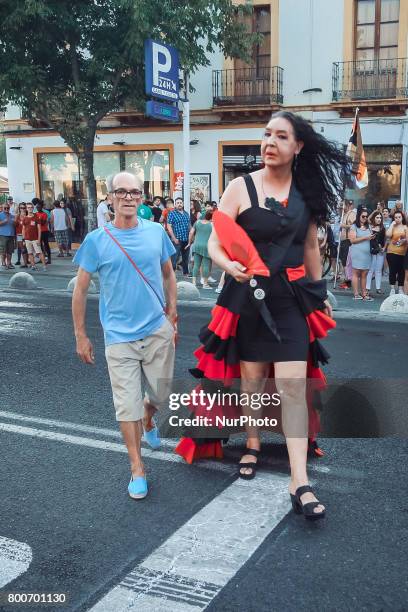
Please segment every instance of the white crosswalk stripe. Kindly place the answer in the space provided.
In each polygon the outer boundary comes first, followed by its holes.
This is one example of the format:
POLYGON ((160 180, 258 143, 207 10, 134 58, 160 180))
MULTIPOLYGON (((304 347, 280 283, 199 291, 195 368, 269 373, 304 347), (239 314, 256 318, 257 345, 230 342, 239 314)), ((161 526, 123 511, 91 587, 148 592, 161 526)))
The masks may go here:
POLYGON ((140 564, 135 567, 120 583, 91 608, 91 612, 123 612, 134 610, 141 612, 195 612, 205 609, 221 590, 248 560, 269 534, 287 514, 290 508, 288 492, 288 478, 282 475, 258 473, 256 479, 250 482, 239 480, 234 482, 197 513, 140 564))
POLYGON ((31 548, 28 544, 4 537, 0 536, 0 588, 2 588, 20 575, 26 572, 32 560, 32 552, 31 548))

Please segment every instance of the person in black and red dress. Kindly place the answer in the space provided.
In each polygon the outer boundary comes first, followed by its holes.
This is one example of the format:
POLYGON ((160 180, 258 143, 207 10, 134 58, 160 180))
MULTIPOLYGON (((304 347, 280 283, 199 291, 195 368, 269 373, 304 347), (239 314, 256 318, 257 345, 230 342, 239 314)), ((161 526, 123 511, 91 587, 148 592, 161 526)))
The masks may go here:
MULTIPOLYGON (((308 483, 307 469, 308 435, 311 426, 308 417, 306 379, 315 376, 324 380, 317 362, 327 362, 328 356, 316 339, 327 335, 327 330, 334 327, 325 282, 321 280, 321 269, 317 235, 317 223, 326 220, 343 194, 343 178, 348 171, 349 161, 341 149, 315 132, 307 120, 288 112, 280 111, 272 116, 264 131, 261 148, 264 167, 246 176, 234 179, 226 188, 218 209, 228 215, 247 233, 270 272, 270 277, 250 277, 241 262, 229 260, 222 245, 222 238, 213 231, 209 243, 209 252, 214 262, 227 273, 226 281, 213 312, 212 322, 199 334, 202 345, 195 353, 198 360, 195 374, 210 379, 231 377, 241 378, 241 391, 251 393, 264 390, 266 379, 273 375, 281 400, 283 431, 286 437, 291 471, 289 490, 294 510, 311 519, 323 518, 326 509, 318 501, 308 483)), ((260 447, 260 435, 256 427, 247 427, 247 449, 239 465, 239 476, 247 479, 254 478, 260 447)), ((183 438, 176 450, 187 459, 190 440, 183 438)))

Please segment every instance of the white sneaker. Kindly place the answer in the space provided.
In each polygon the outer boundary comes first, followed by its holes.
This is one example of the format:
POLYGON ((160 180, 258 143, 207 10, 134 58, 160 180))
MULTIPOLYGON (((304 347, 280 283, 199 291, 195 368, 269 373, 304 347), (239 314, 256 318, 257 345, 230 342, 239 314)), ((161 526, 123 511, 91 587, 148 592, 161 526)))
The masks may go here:
POLYGON ((392 286, 390 290, 390 294, 388 295, 392 296, 390 295, 395 295, 396 291, 395 292, 395 287, 392 286))
POLYGON ((221 287, 217 287, 215 290, 215 293, 220 294, 222 290, 222 289, 221 287))
POLYGON ((404 292, 403 287, 399 287, 399 289, 398 293, 400 294, 404 294, 404 292))
POLYGON ((203 285, 204 285, 204 280, 201 276, 200 280, 200 284, 203 285))
POLYGON ((208 282, 211 283, 215 283, 218 281, 211 276, 208 277, 208 282))

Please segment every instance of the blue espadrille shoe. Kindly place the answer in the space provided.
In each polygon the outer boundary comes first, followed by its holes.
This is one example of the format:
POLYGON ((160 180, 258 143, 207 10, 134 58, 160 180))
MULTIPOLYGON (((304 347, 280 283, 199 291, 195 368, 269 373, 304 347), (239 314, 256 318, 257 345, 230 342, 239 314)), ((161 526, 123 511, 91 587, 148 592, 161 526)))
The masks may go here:
POLYGON ((156 425, 155 424, 154 428, 149 431, 144 430, 144 438, 147 443, 150 447, 150 448, 154 450, 159 449, 161 445, 161 441, 159 431, 156 425))
POLYGON ((140 499, 145 498, 148 492, 147 481, 145 477, 135 477, 131 476, 131 479, 128 486, 128 492, 130 497, 134 499, 140 499))

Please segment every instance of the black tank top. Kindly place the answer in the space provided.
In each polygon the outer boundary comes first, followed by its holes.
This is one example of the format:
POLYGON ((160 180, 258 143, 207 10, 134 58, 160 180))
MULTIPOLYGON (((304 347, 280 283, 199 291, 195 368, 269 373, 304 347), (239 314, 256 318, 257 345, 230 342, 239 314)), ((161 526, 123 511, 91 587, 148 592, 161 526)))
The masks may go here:
MULTIPOLYGON (((272 242, 278 236, 281 229, 289 222, 287 218, 287 208, 291 206, 290 197, 287 206, 281 205, 275 209, 271 210, 259 206, 258 195, 252 178, 249 174, 243 177, 245 181, 251 203, 251 207, 239 214, 236 221, 246 232, 253 242, 263 260, 267 263, 268 257, 268 253, 273 246, 272 242)), ((304 256, 304 245, 311 217, 308 207, 304 203, 302 219, 291 246, 288 248, 282 264, 282 268, 293 267, 297 267, 303 264, 304 256)))

